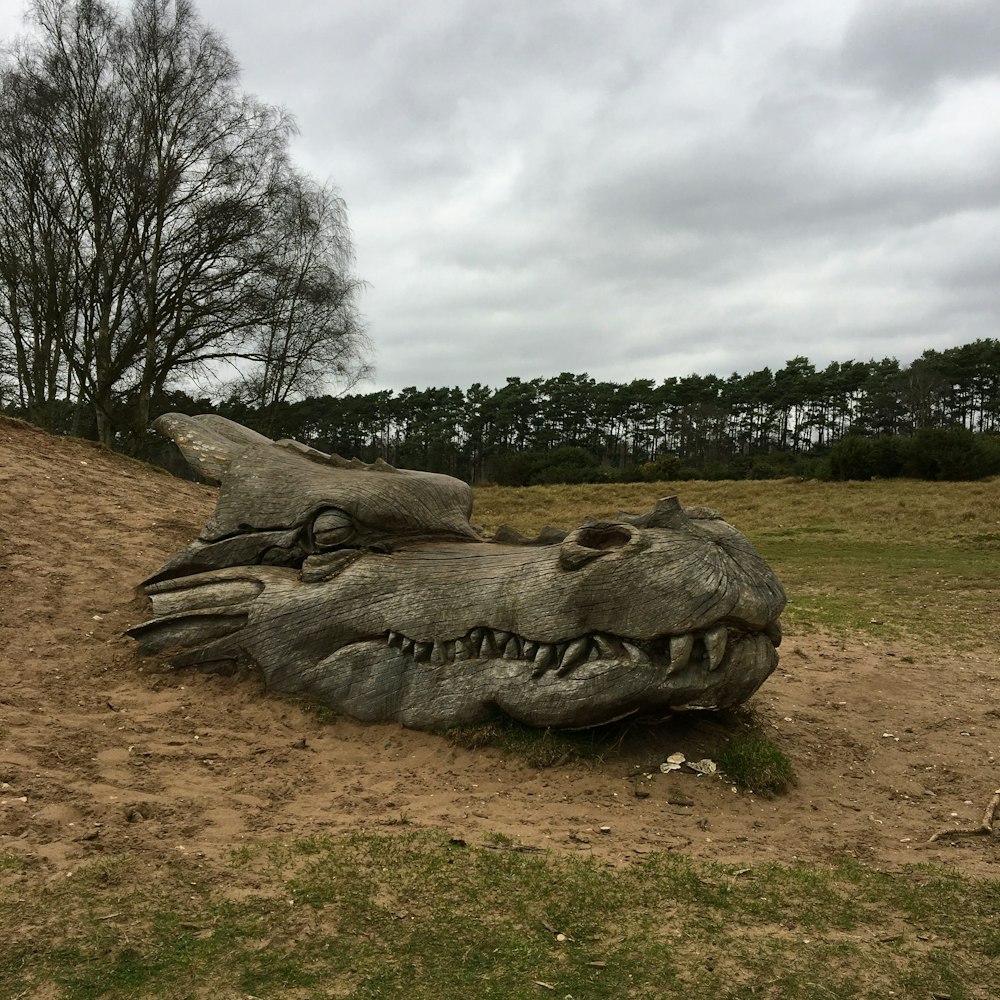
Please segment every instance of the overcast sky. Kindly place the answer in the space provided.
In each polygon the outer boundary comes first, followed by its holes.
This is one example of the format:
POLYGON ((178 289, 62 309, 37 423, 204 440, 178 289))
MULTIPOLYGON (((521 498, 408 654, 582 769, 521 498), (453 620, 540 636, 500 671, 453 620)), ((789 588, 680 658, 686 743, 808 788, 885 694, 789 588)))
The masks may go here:
MULTIPOLYGON (((1000 4, 993 0, 467 0, 200 0, 198 10, 227 40, 242 66, 245 88, 294 112, 301 132, 293 147, 300 167, 337 185, 348 204, 360 276, 371 284, 360 302, 375 349, 376 378, 358 389, 484 384, 576 371, 614 382, 697 373, 744 373, 804 354, 817 364, 893 356, 906 363, 922 352, 1000 335, 1000 4)), ((24 0, 0 0, 0 38, 19 31, 24 0)))

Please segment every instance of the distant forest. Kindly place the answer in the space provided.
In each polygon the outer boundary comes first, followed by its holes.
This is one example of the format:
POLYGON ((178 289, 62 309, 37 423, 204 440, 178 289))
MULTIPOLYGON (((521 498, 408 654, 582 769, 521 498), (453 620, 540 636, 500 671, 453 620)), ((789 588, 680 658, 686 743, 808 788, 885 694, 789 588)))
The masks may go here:
POLYGON ((771 478, 791 476, 844 479, 903 476, 931 479, 971 479, 1000 474, 1000 339, 982 339, 960 347, 927 351, 906 367, 894 360, 834 362, 819 371, 806 357, 792 358, 784 367, 728 376, 700 375, 611 383, 572 373, 526 381, 511 377, 498 389, 477 383, 468 388, 416 388, 339 396, 315 396, 262 409, 170 393, 157 401, 159 411, 218 412, 275 438, 292 437, 322 450, 369 461, 381 458, 397 466, 447 473, 474 483, 490 482, 503 485, 700 478, 771 478))
MULTIPOLYGON (((152 412, 217 412, 275 438, 291 437, 322 450, 369 461, 381 458, 397 466, 446 473, 473 482, 506 485, 604 481, 798 477, 848 479, 902 476, 930 479, 973 479, 1000 474, 1000 339, 982 339, 960 347, 927 351, 906 367, 895 360, 834 362, 820 371, 805 357, 792 358, 784 367, 728 376, 698 375, 623 383, 599 382, 585 374, 564 373, 551 378, 509 379, 498 389, 477 383, 468 388, 409 388, 339 396, 322 395, 256 408, 239 401, 215 401, 172 390, 156 396, 152 412)), ((179 461, 170 446, 147 439, 140 455, 179 471, 179 461)), ((77 422, 70 405, 50 429, 69 433, 77 422)), ((15 404, 4 411, 22 417, 15 404)))

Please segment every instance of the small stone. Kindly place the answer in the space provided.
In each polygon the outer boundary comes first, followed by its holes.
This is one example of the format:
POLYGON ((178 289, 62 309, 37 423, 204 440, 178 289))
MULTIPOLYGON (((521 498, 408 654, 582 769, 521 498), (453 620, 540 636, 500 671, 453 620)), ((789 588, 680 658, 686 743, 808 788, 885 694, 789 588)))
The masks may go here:
POLYGON ((710 759, 706 758, 698 761, 688 762, 688 766, 697 773, 709 775, 716 773, 718 769, 716 763, 710 759))
POLYGON ((603 825, 599 827, 599 832, 605 835, 610 834, 611 830, 611 827, 607 825, 603 825))

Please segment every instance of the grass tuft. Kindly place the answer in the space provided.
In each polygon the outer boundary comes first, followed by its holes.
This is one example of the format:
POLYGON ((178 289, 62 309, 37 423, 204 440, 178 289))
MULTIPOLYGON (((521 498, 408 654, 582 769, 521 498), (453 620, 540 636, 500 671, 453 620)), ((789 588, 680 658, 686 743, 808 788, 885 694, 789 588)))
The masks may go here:
POLYGON ((533 728, 506 717, 483 724, 449 728, 444 734, 452 745, 463 749, 474 750, 490 747, 517 758, 538 769, 563 766, 574 763, 598 761, 621 745, 622 731, 620 726, 610 726, 574 731, 533 728))
POLYGON ((790 760, 772 741, 758 733, 753 732, 735 736, 719 748, 716 762, 728 780, 739 787, 766 796, 785 793, 796 781, 790 760))
POLYGON ((305 698, 300 701, 301 711, 322 726, 331 725, 339 721, 339 713, 329 704, 309 698, 305 698))
POLYGON ((0 854, 0 873, 20 873, 28 870, 28 863, 22 858, 13 854, 8 853, 0 854))

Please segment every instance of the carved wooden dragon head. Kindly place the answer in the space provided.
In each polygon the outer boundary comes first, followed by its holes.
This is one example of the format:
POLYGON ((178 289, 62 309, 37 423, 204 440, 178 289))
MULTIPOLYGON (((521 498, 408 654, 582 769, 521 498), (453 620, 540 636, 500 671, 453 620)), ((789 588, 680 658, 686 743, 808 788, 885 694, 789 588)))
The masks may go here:
POLYGON ((307 692, 362 720, 396 720, 414 728, 439 728, 486 719, 499 711, 535 726, 582 727, 631 715, 730 706, 748 698, 775 667, 785 595, 777 578, 745 538, 712 510, 681 507, 675 497, 662 500, 648 513, 587 522, 570 533, 551 532, 533 541, 484 542, 469 524, 471 489, 450 477, 345 461, 290 441, 275 442, 220 417, 168 414, 153 425, 174 440, 197 471, 222 483, 217 510, 199 538, 144 583, 155 618, 130 632, 147 651, 174 650, 177 664, 254 663, 274 690, 307 692))

